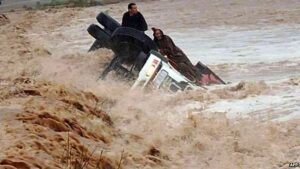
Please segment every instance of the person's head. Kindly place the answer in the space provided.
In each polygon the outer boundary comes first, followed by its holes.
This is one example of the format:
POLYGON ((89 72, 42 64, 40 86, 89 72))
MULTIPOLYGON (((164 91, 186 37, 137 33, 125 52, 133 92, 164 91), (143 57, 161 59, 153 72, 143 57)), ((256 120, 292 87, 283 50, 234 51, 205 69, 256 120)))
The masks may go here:
POLYGON ((129 3, 128 6, 128 11, 132 14, 136 14, 138 12, 137 7, 138 6, 134 3, 129 3))
POLYGON ((152 28, 153 32, 153 35, 155 39, 160 40, 163 38, 163 33, 160 29, 152 28))

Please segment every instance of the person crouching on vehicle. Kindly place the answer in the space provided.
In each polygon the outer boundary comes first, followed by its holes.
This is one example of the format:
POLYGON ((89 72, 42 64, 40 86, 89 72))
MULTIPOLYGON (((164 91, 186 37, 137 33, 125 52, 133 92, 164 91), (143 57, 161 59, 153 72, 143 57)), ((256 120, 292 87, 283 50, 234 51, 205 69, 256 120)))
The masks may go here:
POLYGON ((136 29, 143 32, 147 30, 148 30, 148 26, 143 16, 137 9, 137 5, 135 3, 132 3, 128 4, 128 11, 125 13, 124 14, 122 20, 122 26, 124 27, 128 27, 136 29))
POLYGON ((196 82, 198 78, 197 71, 193 64, 191 62, 181 49, 175 45, 173 41, 169 36, 164 34, 162 30, 156 28, 152 28, 153 31, 154 41, 158 48, 158 50, 162 55, 167 57, 170 63, 174 68, 185 76, 190 80, 194 82, 196 82))

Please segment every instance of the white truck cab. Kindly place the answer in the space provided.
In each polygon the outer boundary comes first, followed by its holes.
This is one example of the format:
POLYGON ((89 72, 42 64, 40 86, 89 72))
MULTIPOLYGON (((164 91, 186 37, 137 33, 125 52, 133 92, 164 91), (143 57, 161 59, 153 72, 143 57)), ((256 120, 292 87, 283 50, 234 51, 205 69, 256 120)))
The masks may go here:
POLYGON ((144 87, 149 87, 157 89, 163 88, 168 90, 172 92, 189 90, 197 88, 199 88, 198 86, 194 84, 172 67, 168 62, 166 58, 157 52, 155 51, 151 51, 149 57, 147 61, 139 73, 138 77, 135 82, 131 89, 133 89, 137 87, 146 88, 144 87))

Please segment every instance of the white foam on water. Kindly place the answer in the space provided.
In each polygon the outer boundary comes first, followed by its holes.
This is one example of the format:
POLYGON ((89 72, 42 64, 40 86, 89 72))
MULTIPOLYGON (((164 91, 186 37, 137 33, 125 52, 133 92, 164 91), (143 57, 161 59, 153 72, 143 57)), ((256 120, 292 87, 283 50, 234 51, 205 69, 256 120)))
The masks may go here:
POLYGON ((300 92, 299 88, 291 88, 286 90, 283 89, 279 90, 274 90, 274 94, 270 95, 258 95, 235 100, 235 99, 220 100, 208 106, 209 107, 203 111, 207 114, 215 112, 225 113, 228 118, 243 118, 252 117, 257 118, 261 120, 266 120, 285 121, 295 119, 300 119, 300 92))

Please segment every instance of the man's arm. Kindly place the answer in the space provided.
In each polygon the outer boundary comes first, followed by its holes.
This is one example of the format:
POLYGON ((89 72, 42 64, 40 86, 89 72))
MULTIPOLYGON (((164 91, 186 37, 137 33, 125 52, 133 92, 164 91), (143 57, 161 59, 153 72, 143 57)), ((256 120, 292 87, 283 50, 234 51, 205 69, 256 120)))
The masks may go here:
POLYGON ((148 30, 148 26, 142 14, 140 13, 139 12, 140 16, 140 20, 142 29, 144 31, 148 30))

